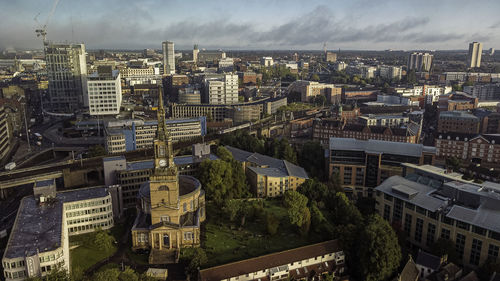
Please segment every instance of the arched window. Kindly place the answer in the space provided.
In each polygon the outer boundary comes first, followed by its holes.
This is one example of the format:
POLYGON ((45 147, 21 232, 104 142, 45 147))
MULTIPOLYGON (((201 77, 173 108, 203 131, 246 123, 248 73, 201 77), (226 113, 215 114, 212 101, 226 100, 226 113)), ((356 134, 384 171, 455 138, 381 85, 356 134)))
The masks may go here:
POLYGON ((169 191, 169 190, 168 186, 164 185, 160 186, 158 190, 161 191, 169 191))

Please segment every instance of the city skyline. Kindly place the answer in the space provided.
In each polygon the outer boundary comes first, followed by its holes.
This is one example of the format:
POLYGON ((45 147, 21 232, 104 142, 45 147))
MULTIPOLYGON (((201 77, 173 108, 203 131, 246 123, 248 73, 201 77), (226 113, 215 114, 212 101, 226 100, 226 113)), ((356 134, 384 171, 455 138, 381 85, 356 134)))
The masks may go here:
MULTIPOLYGON (((485 49, 500 47, 499 22, 494 12, 500 9, 500 2, 483 0, 478 2, 462 1, 421 1, 417 3, 409 1, 388 1, 373 3, 364 0, 339 2, 317 1, 308 2, 294 1, 256 1, 247 3, 223 1, 193 2, 169 1, 165 3, 154 0, 137 2, 131 1, 90 1, 75 3, 61 0, 47 27, 47 40, 83 42, 91 49, 124 49, 161 48, 161 42, 167 40, 175 42, 177 49, 190 49, 195 44, 200 44, 200 48, 241 50, 264 49, 321 50, 325 41, 329 49, 376 50, 393 49, 429 49, 434 50, 467 49, 469 42, 476 41, 484 43, 485 49), (480 13, 482 21, 475 20, 480 13)), ((8 27, 0 31, 0 49, 12 48, 21 49, 41 49, 41 40, 35 36, 34 30, 45 22, 54 1, 50 0, 37 1, 24 0, 3 3, 0 15, 8 27)))

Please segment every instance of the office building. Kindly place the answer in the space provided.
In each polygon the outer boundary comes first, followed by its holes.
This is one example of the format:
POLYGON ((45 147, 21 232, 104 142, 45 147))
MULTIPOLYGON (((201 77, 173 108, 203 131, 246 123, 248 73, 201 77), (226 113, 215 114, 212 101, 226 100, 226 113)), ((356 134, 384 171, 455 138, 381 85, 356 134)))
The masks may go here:
POLYGON ((192 52, 193 62, 196 63, 198 62, 198 57, 199 51, 198 46, 199 45, 195 44, 192 52))
POLYGON ((331 137, 340 138, 354 138, 360 140, 367 140, 371 139, 378 140, 397 142, 414 143, 418 143, 421 130, 421 124, 413 122, 407 124, 406 128, 397 127, 393 127, 385 125, 371 125, 351 123, 347 123, 337 119, 313 120, 313 140, 317 141, 324 145, 328 144, 331 137))
POLYGON ((87 82, 88 94, 88 103, 90 115, 115 115, 119 114, 122 101, 121 81, 119 70, 113 70, 111 66, 99 66, 98 71, 88 76, 87 82))
POLYGON ((204 103, 219 105, 234 104, 238 103, 238 75, 234 74, 224 74, 211 77, 206 77, 204 80, 204 95, 203 99, 204 103))
POLYGON ((199 281, 221 281, 238 280, 242 281, 275 280, 299 280, 312 279, 316 280, 322 278, 323 274, 332 274, 334 279, 342 276, 345 270, 345 255, 341 248, 338 240, 331 240, 315 244, 309 245, 293 249, 257 257, 201 270, 199 276, 199 281))
POLYGON ((361 124, 369 126, 380 126, 397 127, 401 127, 405 125, 409 122, 409 118, 408 116, 400 115, 377 115, 369 114, 367 115, 359 116, 357 121, 361 124))
POLYGON ((218 71, 221 72, 233 72, 234 68, 234 63, 233 58, 223 58, 218 61, 218 71))
POLYGON ((0 105, 0 162, 4 160, 10 150, 10 146, 11 138, 12 138, 11 131, 8 125, 8 116, 4 107, 0 105))
POLYGON ((222 51, 200 51, 202 52, 198 52, 197 58, 198 56, 197 62, 202 63, 213 63, 225 58, 226 58, 226 53, 222 51))
POLYGON ((467 94, 463 92, 453 92, 447 95, 440 95, 438 98, 438 111, 442 112, 443 111, 463 111, 472 110, 478 107, 478 98, 467 94))
POLYGON ((432 55, 428 53, 419 53, 415 52, 411 54, 410 54, 408 62, 408 71, 413 70, 417 72, 429 72, 431 68, 433 60, 433 55, 432 55))
POLYGON ((149 263, 156 264, 177 263, 180 249, 187 247, 196 247, 200 246, 201 224, 206 219, 205 208, 205 193, 201 188, 201 184, 195 177, 179 175, 177 166, 174 161, 171 135, 167 129, 162 98, 162 94, 159 95, 158 122, 157 132, 154 142, 154 167, 149 181, 141 185, 138 195, 139 201, 136 219, 131 230, 133 250, 150 249, 149 263))
POLYGON ((494 83, 490 84, 478 84, 470 86, 464 86, 463 88, 464 92, 474 97, 477 97, 479 101, 499 101, 500 99, 500 83, 494 83))
POLYGON ((321 95, 321 96, 325 96, 330 103, 336 103, 340 102, 342 94, 342 88, 336 87, 332 84, 327 84, 311 81, 302 80, 298 80, 292 83, 291 83, 287 90, 290 92, 296 92, 300 93, 302 103, 303 102, 308 102, 312 101, 314 97, 321 95))
POLYGON ((401 80, 402 76, 402 69, 401 67, 393 66, 389 66, 381 65, 383 66, 379 66, 379 76, 385 79, 390 80, 401 80))
POLYGON ((201 104, 201 94, 199 90, 191 86, 192 87, 188 87, 180 88, 178 91, 178 100, 180 104, 201 104))
POLYGON ((483 46, 482 43, 477 42, 473 42, 469 44, 469 48, 467 58, 467 67, 470 68, 479 68, 481 64, 481 59, 483 46))
POLYGON ((500 228, 498 222, 500 218, 500 185, 489 182, 478 184, 462 179, 462 174, 450 172, 444 169, 428 165, 402 164, 405 168, 402 176, 392 176, 375 188, 377 212, 392 225, 398 227, 406 233, 407 241, 416 248, 429 251, 439 238, 450 240, 454 243, 457 254, 465 266, 476 268, 484 263, 489 259, 497 260, 500 247, 500 228))
POLYGON ((474 163, 492 166, 500 164, 500 137, 497 135, 463 134, 456 134, 451 133, 447 134, 439 134, 435 141, 436 152, 436 156, 442 160, 453 157, 464 160, 474 161, 474 163))
POLYGON ((265 67, 269 67, 273 65, 274 63, 273 58, 271 57, 262 57, 261 60, 261 65, 265 67))
POLYGON ((374 188, 388 178, 394 175, 402 175, 403 169, 400 163, 429 164, 433 164, 436 151, 435 147, 430 147, 419 144, 373 140, 358 140, 351 138, 337 138, 331 137, 329 145, 329 178, 338 172, 343 186, 347 193, 352 193, 358 197, 366 196, 371 197, 374 188))
POLYGON ((480 125, 480 119, 472 114, 464 111, 444 111, 440 113, 438 119, 438 126, 437 131, 440 133, 456 133, 471 134, 475 134, 479 133, 480 125))
POLYGON ((171 74, 175 74, 175 60, 174 43, 169 41, 166 41, 162 43, 163 56, 163 74, 166 75, 171 74))
MULTIPOLYGON (((106 123, 104 127, 106 140, 106 150, 110 153, 119 153, 141 149, 146 149, 152 147, 158 124, 156 120, 151 120, 147 121, 135 119, 130 120, 110 121, 106 123)), ((206 119, 203 115, 197 118, 181 119, 166 119, 167 129, 171 136, 173 142, 186 141, 202 137, 207 134, 206 119)))
POLYGON ((56 192, 55 181, 50 180, 36 182, 33 189, 34 195, 24 197, 21 201, 17 214, 2 260, 6 281, 23 280, 29 277, 43 277, 59 267, 70 272, 69 236, 91 232, 97 229, 110 229, 114 224, 114 217, 118 217, 121 212, 119 205, 111 199, 119 192, 119 187, 94 187, 61 192, 56 192))
POLYGON ((257 153, 248 152, 240 149, 229 146, 224 147, 233 155, 234 159, 240 162, 246 174, 249 183, 255 195, 260 198, 265 197, 272 197, 281 196, 288 190, 296 190, 308 177, 308 176, 304 169, 285 160, 281 160, 257 153))
POLYGON ((83 106, 88 106, 87 101, 87 75, 86 54, 84 44, 68 44, 48 43, 44 43, 46 63, 47 63, 46 69, 49 83, 48 88, 50 110, 58 112, 73 113, 82 109, 83 106))
POLYGON ((328 62, 336 62, 337 60, 337 54, 332 52, 325 52, 325 61, 328 62))
POLYGON ((156 76, 160 74, 159 69, 151 66, 144 66, 146 67, 140 66, 142 67, 129 67, 120 69, 120 73, 122 78, 131 78, 148 77, 152 77, 156 76))
POLYGON ((490 56, 493 56, 495 53, 495 49, 494 48, 490 48, 489 51, 490 56))

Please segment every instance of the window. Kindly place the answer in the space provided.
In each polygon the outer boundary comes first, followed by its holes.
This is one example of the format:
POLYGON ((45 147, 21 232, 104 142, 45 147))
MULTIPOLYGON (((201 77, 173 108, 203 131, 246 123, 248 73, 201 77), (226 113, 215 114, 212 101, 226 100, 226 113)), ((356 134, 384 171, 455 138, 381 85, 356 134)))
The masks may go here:
POLYGON ((417 213, 419 213, 425 215, 426 215, 426 209, 419 207, 418 205, 416 209, 417 213))
POLYGON ((456 242, 455 244, 456 250, 460 257, 462 258, 464 253, 465 239, 466 239, 465 235, 458 233, 457 232, 456 238, 456 242))
POLYGON ((419 218, 418 217, 416 221, 415 236, 415 241, 419 242, 420 243, 422 238, 423 224, 423 220, 419 218))
POLYGON ((450 238, 450 230, 448 229, 442 228, 441 233, 441 237, 442 239, 446 239, 449 240, 450 238))
POLYGON ((412 216, 409 214, 405 214, 404 231, 409 235, 410 235, 412 223, 412 216))
POLYGON ((468 231, 470 230, 470 224, 460 221, 457 220, 457 227, 468 231))
POLYGON ((434 224, 428 223, 427 235, 426 244, 427 246, 431 246, 434 242, 435 234, 436 230, 436 226, 434 224))
POLYGON ((494 262, 497 260, 499 251, 499 246, 492 244, 490 244, 488 250, 488 259, 489 259, 494 262))
POLYGON ((478 266, 479 264, 480 257, 482 245, 482 241, 477 239, 473 239, 472 244, 470 256, 470 264, 478 266))
POLYGON ((390 213, 391 207, 389 205, 385 204, 384 207, 384 212, 383 216, 385 220, 389 221, 390 219, 390 213))
POLYGON ((170 222, 170 217, 168 215, 164 215, 160 217, 160 220, 163 222, 170 222))

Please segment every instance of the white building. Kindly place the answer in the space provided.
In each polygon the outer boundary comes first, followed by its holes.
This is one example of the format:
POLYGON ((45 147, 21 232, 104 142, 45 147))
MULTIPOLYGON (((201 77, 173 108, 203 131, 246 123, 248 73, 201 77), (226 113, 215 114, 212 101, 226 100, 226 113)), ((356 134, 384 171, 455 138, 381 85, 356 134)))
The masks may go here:
POLYGON ((46 63, 46 68, 49 82, 48 89, 51 110, 59 112, 69 112, 73 113, 77 110, 82 108, 83 105, 87 106, 86 87, 87 69, 85 48, 84 44, 66 44, 48 43, 44 43, 46 63))
POLYGON ((419 53, 415 52, 411 54, 410 54, 408 62, 408 70, 414 70, 418 72, 422 71, 426 72, 430 71, 432 64, 433 59, 433 55, 432 55, 428 53, 419 53))
POLYGON ((199 45, 195 44, 192 52, 193 62, 197 63, 198 61, 198 57, 199 51, 198 46, 199 45))
POLYGON ((345 62, 341 61, 337 61, 334 65, 335 70, 338 71, 342 71, 346 69, 347 65, 345 62))
POLYGON ((469 68, 473 68, 480 67, 481 63, 482 50, 483 46, 482 43, 477 42, 473 42, 469 44, 469 49, 467 59, 467 65, 469 68))
POLYGON ((234 62, 233 58, 223 58, 218 61, 218 68, 219 72, 232 72, 233 70, 233 66, 234 62))
POLYGON ((268 67, 273 65, 274 63, 273 58, 271 57, 262 57, 261 60, 261 65, 265 66, 263 67, 268 67))
POLYGON ((392 80, 390 79, 400 80, 402 76, 402 71, 401 67, 392 66, 388 66, 382 65, 383 66, 379 66, 379 76, 385 79, 392 80))
POLYGON ((377 115, 369 114, 367 115, 360 116, 358 117, 359 123, 360 123, 367 126, 379 126, 396 127, 400 127, 408 123, 409 122, 409 118, 408 116, 398 115, 377 115))
POLYGON ((478 98, 480 102, 481 101, 499 101, 500 99, 500 83, 493 83, 491 84, 478 84, 471 86, 464 86, 464 92, 478 98))
POLYGON ((164 75, 171 74, 175 74, 175 60, 174 43, 169 41, 167 41, 162 43, 163 57, 163 73, 164 75))
POLYGON ((45 276, 58 267, 70 271, 70 265, 69 236, 91 232, 99 228, 108 229, 114 225, 114 217, 120 213, 117 202, 113 203, 113 193, 121 192, 119 188, 115 187, 106 188, 102 187, 87 188, 61 192, 56 192, 54 180, 35 182, 34 195, 26 197, 21 200, 16 219, 9 238, 2 260, 5 279, 9 281, 18 281, 30 277, 45 276))
POLYGON ((179 103, 184 104, 200 104, 201 102, 201 96, 200 91, 196 89, 193 87, 187 87, 185 88, 179 89, 178 95, 179 103))
POLYGON ((122 101, 121 82, 119 70, 112 70, 112 68, 108 66, 102 66, 98 68, 98 72, 88 76, 88 103, 90 115, 114 115, 119 114, 122 101))
POLYGON ((10 143, 11 133, 9 129, 8 120, 8 116, 3 106, 0 106, 0 162, 6 156, 10 149, 10 143))
POLYGON ((222 105, 227 104, 234 104, 238 103, 238 74, 225 74, 221 75, 210 77, 205 78, 204 83, 205 88, 204 95, 204 102, 210 104, 222 105))

